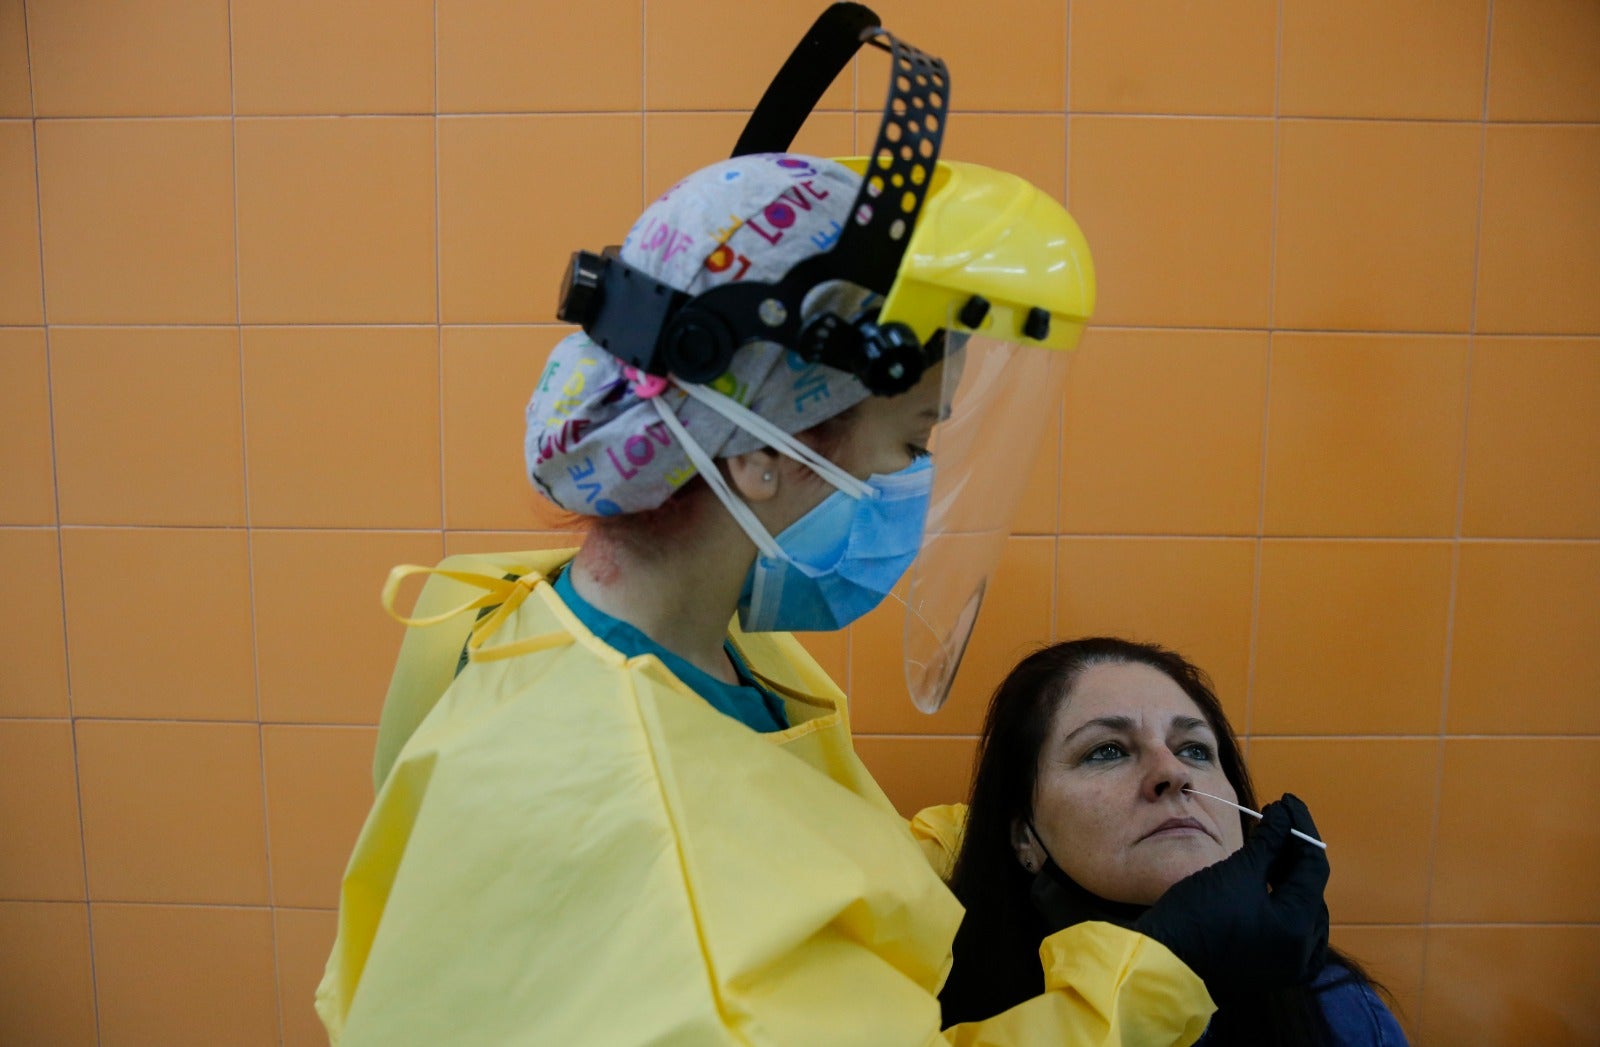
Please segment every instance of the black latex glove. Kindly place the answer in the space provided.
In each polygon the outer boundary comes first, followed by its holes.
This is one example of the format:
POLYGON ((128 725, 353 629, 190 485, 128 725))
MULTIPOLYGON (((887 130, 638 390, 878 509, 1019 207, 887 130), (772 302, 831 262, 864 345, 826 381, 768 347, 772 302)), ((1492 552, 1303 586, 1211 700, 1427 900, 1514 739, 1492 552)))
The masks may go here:
POLYGON ((1322 895, 1331 871, 1324 851, 1289 835, 1292 827, 1320 840, 1306 805, 1291 794, 1264 807, 1262 821, 1240 851, 1175 883, 1134 925, 1134 929, 1164 944, 1195 972, 1214 993, 1275 988, 1308 982, 1326 962, 1330 918, 1322 895))

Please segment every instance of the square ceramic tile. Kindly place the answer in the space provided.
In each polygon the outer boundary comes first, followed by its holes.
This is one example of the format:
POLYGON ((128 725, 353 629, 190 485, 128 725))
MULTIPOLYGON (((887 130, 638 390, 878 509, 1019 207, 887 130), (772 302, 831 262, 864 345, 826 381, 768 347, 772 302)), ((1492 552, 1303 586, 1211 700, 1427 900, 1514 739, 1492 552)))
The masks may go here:
POLYGON ((1600 647, 1595 641, 1600 635, 1600 543, 1468 542, 1461 543, 1446 727, 1455 733, 1562 734, 1600 735, 1600 647))
POLYGON ((992 691, 1019 659, 1051 638, 1054 539, 1045 537, 1009 537, 998 568, 985 593, 979 616, 944 708, 930 718, 912 704, 905 679, 905 607, 892 598, 851 628, 852 660, 849 694, 853 730, 870 734, 979 734, 992 691))
POLYGON ((66 720, 47 721, 0 721, 0 821, 7 829, 0 837, 0 897, 42 900, 81 901, 86 897, 80 832, 76 773, 71 726, 66 720))
POLYGON ((0 432, 0 474, 6 478, 0 489, 0 524, 54 524, 56 520, 55 480, 51 422, 50 378, 44 330, 39 328, 0 328, 0 416, 7 420, 0 432))
POLYGON ((376 730, 363 728, 268 726, 262 729, 274 903, 281 906, 337 907, 344 867, 372 803, 372 761, 376 730))
POLYGON ((133 0, 90 11, 71 3, 28 3, 27 24, 37 116, 169 116, 228 115, 231 110, 228 0, 133 0))
POLYGON ((0 121, 0 324, 41 324, 43 320, 39 211, 35 165, 34 128, 28 121, 0 121))
POLYGON ((57 470, 62 521, 70 524, 242 525, 245 521, 239 337, 235 328, 54 328, 50 341, 57 470))
POLYGON ((405 629, 382 610, 380 595, 391 567, 409 562, 430 567, 443 557, 443 545, 439 533, 281 531, 257 530, 253 542, 256 636, 263 721, 376 724, 405 629))
POLYGON ((1273 125, 1264 120, 1073 117, 1069 126, 1069 206, 1092 247, 1099 288, 1096 323, 1168 326, 1261 327, 1267 326, 1271 262, 1273 125))
POLYGON ((1403 542, 1266 540, 1262 547, 1251 724, 1252 734, 1415 734, 1436 732, 1440 727, 1451 579, 1451 545, 1446 542, 1403 542))
POLYGON ((1069 105, 1076 112, 1238 115, 1268 115, 1273 113, 1279 6, 1274 0, 1228 0, 1200 5, 1176 5, 1148 0, 1078 0, 1070 5, 1069 105))
POLYGON ((243 339, 248 481, 252 524, 259 526, 286 526, 438 529, 440 523, 438 335, 435 328, 246 328, 243 339))
POLYGON ((579 517, 561 510, 538 493, 527 476, 523 447, 525 427, 524 408, 540 380, 549 352, 573 327, 447 327, 442 334, 443 368, 443 444, 446 526, 455 529, 549 529, 575 525, 579 517))
POLYGON ((857 755, 902 816, 909 818, 928 806, 965 802, 969 794, 972 765, 976 750, 976 739, 964 737, 886 737, 858 735, 854 739, 857 755))
POLYGON ((1437 922, 1595 922, 1600 919, 1600 882, 1592 873, 1600 843, 1600 738, 1447 739, 1445 743, 1431 916, 1437 922), (1513 847, 1486 844, 1486 825, 1516 825, 1513 847))
POLYGON ((279 1044, 271 910, 99 904, 93 906, 95 972, 100 1006, 100 1030, 104 1042, 141 1047, 170 1044, 226 1044, 232 1047, 264 1047, 279 1044))
POLYGON ((0 1028, 16 1044, 94 1044, 98 1042, 87 905, 25 901, 0 901, 0 981, 7 989, 0 997, 0 1028))
POLYGON ((1494 5, 1489 84, 1488 115, 1491 120, 1600 121, 1600 9, 1585 0, 1548 0, 1542 3, 1501 3, 1494 5))
POLYGON ((433 323, 437 313, 434 120, 426 118, 342 118, 338 119, 242 119, 237 122, 239 258, 241 313, 245 323, 433 323))
POLYGON ((1280 111, 1283 115, 1475 120, 1483 113, 1490 0, 1352 0, 1334 5, 1312 0, 1288 0, 1283 5, 1280 111))
MULTIPOLYGON (((735 0, 670 1, 646 6, 644 17, 644 103, 651 110, 735 110, 747 113, 757 105, 770 81, 821 12, 818 5, 800 0, 782 0, 766 5, 754 5, 735 0)), ((848 109, 852 103, 853 73, 847 67, 823 96, 818 107, 825 109, 848 109)), ((886 89, 887 72, 878 74, 886 89)))
POLYGON ((37 136, 45 278, 51 323, 231 323, 237 320, 235 267, 233 137, 228 119, 51 121, 38 123, 37 136))
POLYGON ((1066 640, 1092 636, 1115 636, 1172 647, 1207 672, 1231 721, 1242 731, 1248 730, 1247 695, 1252 600, 1255 575, 1255 542, 1251 540, 1154 538, 1140 539, 1062 537, 1058 544, 1056 639, 1066 640))
POLYGON ((0 117, 32 117, 33 108, 24 7, 24 0, 0 0, 0 117))
POLYGON ((1400 1023, 1409 1040, 1416 1044, 1420 1017, 1426 928, 1418 925, 1394 926, 1362 926, 1340 925, 1333 925, 1330 941, 1333 947, 1356 960, 1381 987, 1380 996, 1400 1023))
POLYGON ((1267 444, 1264 527, 1267 534, 1319 536, 1444 536, 1455 534, 1466 389, 1467 338, 1284 334, 1273 335, 1267 444))
POLYGON ((279 1008, 284 1047, 326 1047, 328 1036, 314 1009, 313 1000, 336 936, 337 913, 329 911, 294 910, 279 908, 274 911, 279 993, 279 1008))
MULTIPOLYGON (((882 0, 870 6, 881 16, 884 27, 920 49, 943 59, 951 72, 951 97, 960 111, 1059 112, 1065 107, 1067 15, 1064 5, 1026 0, 995 0, 979 10, 963 0, 882 0)), ((864 47, 858 59, 857 107, 864 111, 881 110, 888 84, 888 56, 864 47)))
MULTIPOLYGON (((651 112, 644 116, 644 191, 647 199, 654 199, 684 177, 704 167, 728 158, 744 126, 747 113, 695 113, 651 112)), ((857 122, 850 113, 822 112, 810 115, 790 147, 791 152, 828 158, 851 157, 868 146, 857 146, 857 122)))
POLYGON ((1328 843, 1333 872, 1326 895, 1332 920, 1337 923, 1421 923, 1427 915, 1430 847, 1440 743, 1430 739, 1288 739, 1254 737, 1248 758, 1259 801, 1264 804, 1288 792, 1300 797, 1309 806, 1322 839, 1328 843))
POLYGON ((73 708, 77 716, 218 720, 254 720, 257 711, 254 656, 251 639, 250 580, 246 535, 240 530, 138 529, 73 529, 62 532, 62 554, 73 708))
POLYGON ((321 114, 432 113, 434 109, 434 4, 428 0, 392 0, 380 6, 319 3, 315 0, 231 0, 235 108, 238 114, 321 114))
POLYGON ((1065 417, 1065 445, 1060 477, 1062 530, 1066 532, 1112 534, 1255 534, 1260 515, 1262 434, 1266 397, 1267 334, 1244 332, 1090 329, 1069 370, 1065 417))
POLYGON ((641 207, 641 125, 639 115, 447 117, 439 121, 440 294, 446 322, 548 322, 554 319, 561 281, 573 250, 595 251, 622 240, 641 207), (584 157, 584 163, 551 163, 551 157, 584 157))
POLYGON ((1462 531, 1469 536, 1600 538, 1600 426, 1595 425, 1595 405, 1600 402, 1600 340, 1478 339, 1474 345, 1466 450, 1462 531))
POLYGON ((1488 128, 1483 190, 1481 248, 1477 301, 1477 329, 1487 332, 1592 334, 1600 330, 1600 296, 1594 292, 1600 280, 1600 237, 1593 232, 1600 223, 1600 194, 1592 189, 1600 180, 1600 127, 1592 126, 1492 126, 1488 128))
POLYGON ((647 8, 636 0, 596 0, 580 5, 529 4, 514 0, 445 0, 437 5, 439 108, 444 113, 601 111, 638 110, 641 106, 642 21, 647 8))
POLYGON ((1545 1047, 1582 1047, 1593 1042, 1593 1032, 1600 1023, 1600 994, 1595 993, 1594 972, 1600 965, 1600 927, 1437 927, 1428 930, 1427 959, 1418 1044, 1457 1047, 1503 1047, 1512 1043, 1545 1047))
POLYGON ((0 716, 59 717, 69 716, 60 561, 56 529, 7 529, 0 530, 0 566, 8 580, 9 599, 0 603, 0 664, 6 667, 0 675, 0 716))
POLYGON ((1471 317, 1481 140, 1480 128, 1464 124, 1282 120, 1278 172, 1274 323, 1280 327, 1445 332, 1466 332, 1471 317))
POLYGON ((259 905, 268 903, 268 881, 259 731, 256 725, 79 721, 75 724, 90 900, 259 905))

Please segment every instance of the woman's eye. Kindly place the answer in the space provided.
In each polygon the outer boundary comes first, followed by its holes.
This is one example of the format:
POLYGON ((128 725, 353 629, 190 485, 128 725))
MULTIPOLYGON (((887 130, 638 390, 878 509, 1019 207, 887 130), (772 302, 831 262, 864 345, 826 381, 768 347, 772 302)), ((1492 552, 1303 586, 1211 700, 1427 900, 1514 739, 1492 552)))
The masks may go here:
POLYGON ((1182 757, 1203 762, 1210 762, 1213 758, 1212 750, 1208 745, 1198 742, 1191 742, 1182 747, 1177 753, 1182 757))
POLYGON ((1119 744, 1113 743, 1103 743, 1090 750, 1085 756, 1085 762, 1105 762, 1117 759, 1127 754, 1119 744))

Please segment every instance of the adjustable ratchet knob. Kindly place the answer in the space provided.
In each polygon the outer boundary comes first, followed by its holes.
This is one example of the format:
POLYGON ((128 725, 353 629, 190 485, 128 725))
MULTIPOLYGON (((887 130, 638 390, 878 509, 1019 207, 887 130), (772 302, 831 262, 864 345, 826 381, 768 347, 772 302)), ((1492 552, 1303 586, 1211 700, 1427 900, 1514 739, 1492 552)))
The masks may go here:
POLYGON ((862 356, 856 369, 857 375, 875 395, 895 395, 909 390, 920 380, 927 366, 921 344, 910 327, 897 321, 881 325, 866 325, 862 342, 862 356))
POLYGON ((736 347, 732 330, 720 316, 709 310, 688 306, 679 311, 663 334, 657 357, 662 373, 670 373, 687 382, 701 384, 713 381, 727 370, 736 347))
POLYGON ((585 251, 576 251, 572 255, 562 281, 557 316, 561 321, 586 327, 598 310, 603 272, 603 259, 598 255, 585 251))

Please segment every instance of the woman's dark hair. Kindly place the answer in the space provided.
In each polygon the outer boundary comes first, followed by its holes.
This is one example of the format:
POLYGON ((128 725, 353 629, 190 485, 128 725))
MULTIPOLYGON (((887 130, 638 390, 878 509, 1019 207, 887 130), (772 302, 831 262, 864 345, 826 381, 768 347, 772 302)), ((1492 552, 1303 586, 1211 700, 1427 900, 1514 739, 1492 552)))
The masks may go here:
MULTIPOLYGON (((1021 660, 993 693, 976 758, 965 830, 949 884, 967 911, 954 942, 954 966, 940 996, 946 1026, 989 1017, 1044 991, 1038 949, 1050 930, 1029 900, 1033 875, 1021 866, 1011 842, 1014 820, 1031 818, 1039 758, 1056 714, 1085 670, 1102 664, 1139 664, 1154 668, 1173 680, 1194 701, 1217 738, 1217 760, 1242 805, 1259 809, 1251 779, 1230 724, 1205 672, 1173 650, 1112 637, 1093 637, 1049 645, 1021 660)), ((1304 986, 1233 1000, 1219 1000, 1206 1045, 1321 1045, 1330 1041, 1314 992, 1304 986)), ((1329 959, 1350 969, 1355 980, 1373 984, 1359 964, 1333 952, 1329 959)), ((1239 815, 1247 836, 1253 825, 1239 815)))

